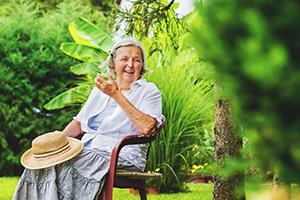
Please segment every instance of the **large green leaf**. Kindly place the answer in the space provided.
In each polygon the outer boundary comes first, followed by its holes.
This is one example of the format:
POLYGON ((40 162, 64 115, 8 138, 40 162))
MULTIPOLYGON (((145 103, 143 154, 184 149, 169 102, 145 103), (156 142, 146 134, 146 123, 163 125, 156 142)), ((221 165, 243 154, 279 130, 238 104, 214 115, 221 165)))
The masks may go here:
POLYGON ((79 81, 76 86, 72 88, 67 91, 60 94, 43 106, 49 110, 58 109, 75 104, 85 102, 87 97, 94 82, 94 78, 96 73, 98 72, 102 73, 105 69, 103 68, 99 68, 99 64, 106 60, 108 55, 108 51, 111 47, 113 42, 112 38, 106 33, 95 25, 83 18, 81 18, 74 23, 69 23, 69 30, 75 42, 62 43, 60 48, 63 52, 72 57, 79 60, 85 62, 80 64, 70 67, 71 72, 77 75, 84 75, 84 80, 79 81))
POLYGON ((95 25, 87 20, 83 18, 79 18, 76 22, 73 22, 69 24, 68 28, 72 36, 76 43, 84 45, 93 47, 98 49, 102 49, 104 51, 109 51, 111 48, 114 42, 111 36, 101 29, 100 29, 95 25))
POLYGON ((82 45, 69 42, 71 43, 62 43, 60 47, 61 50, 68 55, 84 62, 97 62, 99 63, 104 61, 108 55, 108 53, 94 48, 92 47, 82 45))
POLYGON ((96 63, 82 63, 80 64, 75 65, 71 67, 70 66, 70 71, 75 74, 78 75, 84 75, 88 74, 95 75, 99 72, 101 73, 105 70, 104 68, 100 68, 98 64, 96 63))
POLYGON ((60 94, 54 98, 44 105, 44 108, 48 110, 60 109, 66 106, 75 105, 73 104, 81 103, 85 101, 89 93, 90 88, 86 85, 82 86, 78 86, 70 89, 60 94))

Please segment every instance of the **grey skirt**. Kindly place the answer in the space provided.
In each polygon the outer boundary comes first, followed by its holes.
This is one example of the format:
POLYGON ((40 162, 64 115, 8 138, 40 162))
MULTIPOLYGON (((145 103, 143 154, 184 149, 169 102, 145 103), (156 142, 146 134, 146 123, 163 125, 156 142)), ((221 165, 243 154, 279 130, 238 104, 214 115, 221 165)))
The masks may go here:
MULTIPOLYGON (((61 164, 43 169, 39 170, 33 170, 25 169, 20 179, 13 196, 13 200, 92 200, 97 198, 103 187, 105 180, 105 176, 109 169, 111 153, 104 151, 94 149, 84 148, 80 154, 74 158, 61 164)), ((118 168, 122 168, 132 170, 138 170, 128 161, 120 159, 118 162, 118 168)))

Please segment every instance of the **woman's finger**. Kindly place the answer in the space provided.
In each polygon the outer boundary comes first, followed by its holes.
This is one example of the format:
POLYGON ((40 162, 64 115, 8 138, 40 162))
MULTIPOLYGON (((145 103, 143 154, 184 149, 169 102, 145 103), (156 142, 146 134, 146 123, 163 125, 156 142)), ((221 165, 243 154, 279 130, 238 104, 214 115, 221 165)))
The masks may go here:
POLYGON ((114 81, 113 77, 109 74, 109 80, 112 84, 114 81))
POLYGON ((101 74, 97 73, 96 80, 97 81, 101 83, 105 82, 104 81, 104 80, 101 74))
POLYGON ((95 84, 99 89, 103 90, 104 86, 104 82, 100 75, 98 73, 95 79, 95 84))

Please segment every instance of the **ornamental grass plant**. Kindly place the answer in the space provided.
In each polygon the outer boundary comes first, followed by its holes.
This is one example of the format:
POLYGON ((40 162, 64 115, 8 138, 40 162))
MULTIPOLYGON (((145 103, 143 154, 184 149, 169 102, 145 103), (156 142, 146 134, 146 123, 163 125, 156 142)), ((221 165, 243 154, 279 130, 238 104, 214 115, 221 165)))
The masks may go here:
POLYGON ((185 183, 188 178, 188 171, 192 164, 199 164, 212 161, 212 124, 214 110, 213 101, 213 86, 211 80, 203 75, 208 67, 205 63, 198 60, 198 58, 191 49, 182 49, 178 50, 167 51, 162 54, 153 54, 148 60, 149 65, 153 71, 146 75, 148 80, 154 82, 158 87, 162 93, 163 105, 163 113, 166 118, 166 123, 158 139, 151 144, 147 169, 151 171, 161 172, 163 175, 163 180, 156 180, 150 184, 155 185, 160 188, 161 192, 175 192, 187 190, 185 183), (200 152, 198 147, 202 147, 200 152))

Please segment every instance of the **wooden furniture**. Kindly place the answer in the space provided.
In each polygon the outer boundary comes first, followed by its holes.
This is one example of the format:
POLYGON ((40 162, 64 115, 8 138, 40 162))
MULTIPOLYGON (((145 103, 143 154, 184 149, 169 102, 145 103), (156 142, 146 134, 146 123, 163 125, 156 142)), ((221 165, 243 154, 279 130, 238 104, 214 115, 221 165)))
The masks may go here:
POLYGON ((146 191, 146 180, 153 177, 162 177, 162 174, 158 173, 135 172, 123 171, 117 171, 117 163, 120 150, 126 145, 141 144, 149 143, 156 139, 160 131, 164 125, 164 120, 160 127, 156 131, 156 132, 150 135, 143 135, 145 134, 137 135, 129 135, 125 137, 120 139, 120 140, 115 146, 112 152, 112 156, 110 164, 110 168, 106 178, 106 181, 99 198, 101 200, 112 200, 113 192, 113 187, 124 188, 131 188, 138 189, 140 196, 141 200, 147 200, 146 191))

